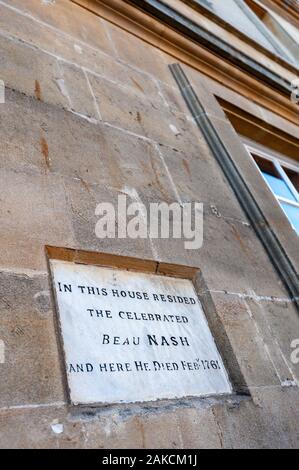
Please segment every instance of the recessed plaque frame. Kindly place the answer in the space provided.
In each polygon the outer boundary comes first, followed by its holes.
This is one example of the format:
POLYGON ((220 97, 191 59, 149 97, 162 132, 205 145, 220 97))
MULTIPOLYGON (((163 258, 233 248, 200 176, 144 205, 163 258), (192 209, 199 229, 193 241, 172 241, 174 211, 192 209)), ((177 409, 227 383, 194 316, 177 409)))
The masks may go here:
POLYGON ((95 406, 122 403, 150 402, 159 400, 232 394, 232 386, 194 285, 199 270, 191 267, 159 263, 104 254, 59 249, 48 247, 49 261, 56 305, 60 339, 64 358, 64 365, 70 403, 74 405, 95 406))

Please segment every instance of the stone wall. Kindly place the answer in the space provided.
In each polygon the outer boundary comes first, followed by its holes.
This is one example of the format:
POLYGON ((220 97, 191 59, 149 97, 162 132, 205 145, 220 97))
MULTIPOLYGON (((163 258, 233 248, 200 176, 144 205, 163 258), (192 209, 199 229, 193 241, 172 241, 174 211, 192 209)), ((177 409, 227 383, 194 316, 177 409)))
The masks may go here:
POLYGON ((0 236, 0 338, 5 344, 5 362, 0 365, 0 447, 95 447, 99 448, 136 447, 181 448, 200 447, 298 447, 299 368, 290 361, 291 343, 299 329, 298 315, 294 306, 199 130, 193 123, 167 66, 172 59, 144 42, 67 0, 45 1, 0 0, 0 77, 6 84, 6 102, 0 105, 0 185, 1 189, 0 236), (135 405, 120 405, 91 411, 72 409, 67 403, 54 323, 55 313, 44 245, 118 254, 200 267, 204 281, 202 298, 207 314, 223 332, 223 347, 228 344, 236 360, 235 366, 246 382, 251 396, 234 395, 228 398, 192 399, 135 405), (204 243, 201 250, 188 252, 184 249, 183 240, 98 240, 95 235, 95 206, 102 201, 116 203, 118 194, 126 194, 131 201, 154 202, 204 202, 204 243))

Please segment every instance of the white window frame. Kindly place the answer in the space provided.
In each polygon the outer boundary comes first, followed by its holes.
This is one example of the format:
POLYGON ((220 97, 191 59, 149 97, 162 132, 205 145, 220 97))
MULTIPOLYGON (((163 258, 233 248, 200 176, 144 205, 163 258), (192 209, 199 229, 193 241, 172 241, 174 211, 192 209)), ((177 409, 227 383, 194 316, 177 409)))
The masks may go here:
POLYGON ((275 155, 275 156, 256 147, 254 145, 243 142, 245 147, 254 163, 263 177, 262 172, 257 163, 254 159, 253 154, 263 159, 270 161, 274 166, 276 170, 294 197, 296 201, 280 196, 276 195, 270 185, 264 177, 264 180, 274 197, 278 202, 281 209, 294 230, 296 234, 297 231, 280 203, 286 203, 295 207, 299 209, 299 192, 298 192, 286 173, 283 168, 287 168, 299 174, 299 166, 294 165, 283 159, 275 155))

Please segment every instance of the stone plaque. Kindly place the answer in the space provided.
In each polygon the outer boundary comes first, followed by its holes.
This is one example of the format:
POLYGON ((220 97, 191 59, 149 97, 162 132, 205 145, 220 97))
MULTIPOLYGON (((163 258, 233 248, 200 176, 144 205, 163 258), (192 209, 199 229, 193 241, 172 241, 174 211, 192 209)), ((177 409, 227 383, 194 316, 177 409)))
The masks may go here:
POLYGON ((227 374, 204 315, 202 308, 191 281, 159 275, 140 273, 53 260, 51 264, 54 281, 70 397, 73 404, 96 404, 140 402, 194 396, 203 396, 232 393, 232 389, 227 374))

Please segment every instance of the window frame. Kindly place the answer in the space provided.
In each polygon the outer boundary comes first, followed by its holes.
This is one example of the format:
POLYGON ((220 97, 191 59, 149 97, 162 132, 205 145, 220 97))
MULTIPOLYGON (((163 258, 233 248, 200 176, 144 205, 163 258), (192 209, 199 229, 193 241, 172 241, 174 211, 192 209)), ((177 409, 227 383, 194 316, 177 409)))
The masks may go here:
MULTIPOLYGON (((221 18, 213 9, 213 7, 208 5, 208 0, 192 0, 198 6, 205 9, 234 29, 270 53, 278 57, 293 67, 297 65, 297 61, 291 52, 271 30, 247 3, 242 0, 233 0, 236 6, 241 9, 241 10, 247 18, 268 43, 268 45, 262 43, 231 22, 226 19, 221 18)), ((272 13, 263 4, 258 6, 270 15, 272 13)), ((187 5, 190 5, 187 0, 187 5)))
POLYGON ((271 150, 267 151, 262 150, 257 146, 253 144, 243 141, 244 146, 257 168, 274 197, 278 203, 280 208, 295 232, 299 236, 297 229, 293 226, 292 222, 280 203, 288 204, 295 207, 299 210, 299 193, 288 176, 284 169, 285 168, 295 172, 299 175, 299 167, 291 163, 276 155, 271 154, 271 150), (260 158, 271 162, 279 175, 289 189, 295 200, 292 200, 275 194, 271 186, 268 182, 264 177, 261 169, 258 164, 255 160, 253 154, 260 158))
MULTIPOLYGON (((259 17, 252 8, 252 7, 248 5, 246 1, 240 0, 234 0, 239 6, 243 5, 245 13, 247 10, 248 17, 255 23, 256 27, 259 27, 260 31, 268 40, 279 55, 290 63, 296 66, 297 64, 297 59, 288 48, 276 35, 263 20, 259 18, 259 17)), ((272 10, 258 0, 252 0, 256 5, 272 18, 272 19, 277 25, 285 33, 283 34, 289 35, 287 31, 277 20, 273 14, 272 10)))

